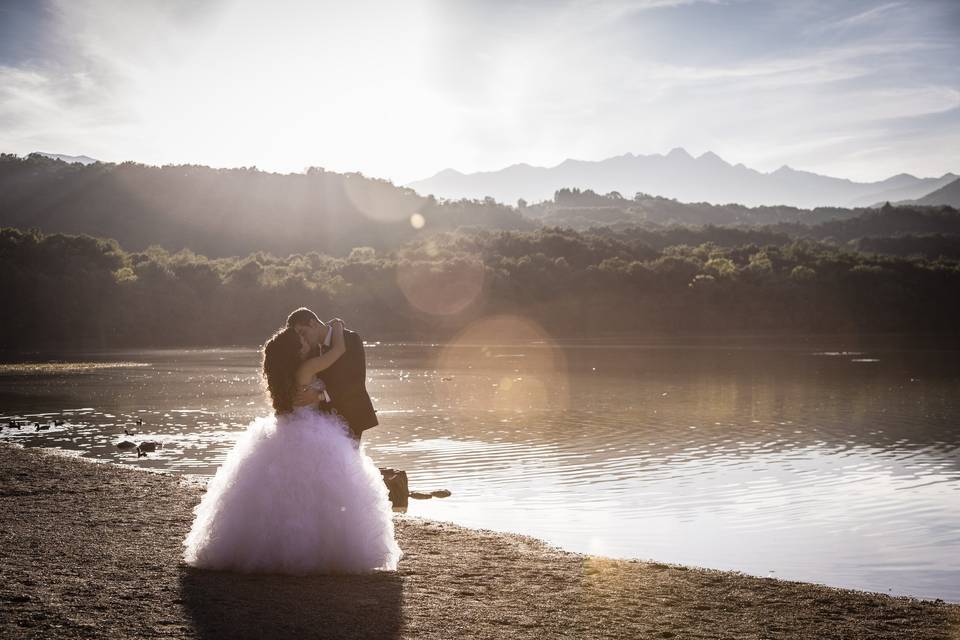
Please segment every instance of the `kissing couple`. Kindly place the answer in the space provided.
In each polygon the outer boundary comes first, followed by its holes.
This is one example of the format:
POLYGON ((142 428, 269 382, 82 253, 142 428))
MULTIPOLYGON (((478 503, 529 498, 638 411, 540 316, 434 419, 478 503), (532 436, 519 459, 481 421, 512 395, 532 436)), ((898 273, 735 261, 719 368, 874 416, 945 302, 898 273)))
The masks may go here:
POLYGON ((192 566, 211 569, 302 575, 312 573, 360 573, 381 569, 394 570, 402 553, 394 538, 391 506, 381 473, 360 445, 361 432, 379 424, 365 385, 365 357, 361 338, 337 319, 324 323, 308 308, 299 308, 289 315, 285 326, 268 339, 263 348, 262 372, 274 413, 256 418, 246 428, 209 483, 205 494, 194 510, 195 518, 185 542, 184 562, 192 566))

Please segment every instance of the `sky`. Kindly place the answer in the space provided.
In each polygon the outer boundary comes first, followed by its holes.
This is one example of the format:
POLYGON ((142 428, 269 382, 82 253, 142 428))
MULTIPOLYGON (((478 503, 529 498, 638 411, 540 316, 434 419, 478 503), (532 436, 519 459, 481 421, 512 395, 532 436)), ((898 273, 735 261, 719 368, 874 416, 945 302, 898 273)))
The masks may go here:
POLYGON ((464 172, 495 170, 518 162, 551 167, 568 158, 598 160, 626 153, 651 154, 682 146, 695 156, 711 150, 728 161, 771 172, 782 165, 862 181, 879 180, 901 172, 930 177, 960 171, 960 3, 956 0, 475 0, 407 0, 400 2, 293 0, 0 0, 0 152, 23 154, 40 151, 153 164, 185 163, 294 172, 318 165, 333 171, 357 171, 403 184, 452 167, 464 172))

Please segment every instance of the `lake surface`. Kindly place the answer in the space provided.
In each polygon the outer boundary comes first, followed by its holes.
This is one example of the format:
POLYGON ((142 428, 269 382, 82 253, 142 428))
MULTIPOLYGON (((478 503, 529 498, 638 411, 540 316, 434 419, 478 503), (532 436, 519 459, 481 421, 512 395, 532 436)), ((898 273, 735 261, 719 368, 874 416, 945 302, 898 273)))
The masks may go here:
MULTIPOLYGON (((369 388, 382 424, 363 435, 367 451, 379 465, 407 469, 412 489, 450 489, 452 497, 410 502, 411 514, 477 527, 532 535, 571 550, 616 557, 650 559, 889 593, 960 601, 960 351, 936 349, 850 348, 802 343, 787 346, 631 344, 556 344, 544 340, 506 346, 367 344, 369 388)), ((211 475, 252 416, 269 412, 259 377, 260 356, 254 348, 81 353, 54 363, 23 362, 0 365, 0 414, 43 424, 62 418, 66 424, 37 432, 34 427, 0 430, 1 440, 80 451, 83 456, 180 473, 211 475), (115 449, 126 425, 166 446, 145 458, 115 449)))

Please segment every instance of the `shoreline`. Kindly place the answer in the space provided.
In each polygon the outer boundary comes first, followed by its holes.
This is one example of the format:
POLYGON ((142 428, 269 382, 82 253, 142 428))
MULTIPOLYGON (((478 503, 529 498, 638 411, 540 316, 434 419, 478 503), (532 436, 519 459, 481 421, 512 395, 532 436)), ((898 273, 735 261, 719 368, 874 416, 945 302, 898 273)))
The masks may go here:
MULTIPOLYGON (((531 535, 516 532, 464 525, 451 521, 433 519, 428 517, 409 514, 403 511, 394 513, 394 517, 452 526, 493 535, 499 535, 519 537, 558 551, 575 555, 613 561, 652 563, 688 569, 717 571, 755 578, 762 578, 784 582, 793 582, 851 591, 868 595, 878 595, 912 599, 923 602, 942 602, 946 604, 960 606, 960 600, 952 600, 936 597, 927 597, 905 593, 888 593, 807 580, 755 574, 735 569, 723 569, 658 560, 653 558, 623 556, 619 557, 595 555, 561 546, 531 535)), ((6 447, 35 449, 51 456, 62 456, 68 459, 94 464, 102 464, 124 470, 162 475, 176 479, 182 485, 204 491, 211 476, 196 473, 176 472, 163 468, 155 468, 129 465, 106 459, 84 457, 84 451, 51 446, 24 445, 16 442, 0 442, 0 448, 6 447)))
POLYGON ((306 576, 246 575, 190 569, 180 562, 181 543, 204 488, 172 474, 119 466, 39 448, 0 444, 0 540, 4 583, 0 588, 0 637, 232 638, 236 637, 433 638, 469 637, 672 638, 960 638, 960 605, 657 562, 613 559, 567 552, 530 537, 479 530, 408 516, 396 516, 397 539, 405 553, 397 571, 348 576, 306 576))
MULTIPOLYGON (((815 345, 859 344, 866 346, 919 348, 923 346, 933 350, 960 350, 960 338, 953 332, 877 331, 870 332, 836 331, 815 333, 772 330, 755 330, 714 333, 644 332, 611 332, 596 336, 569 334, 550 335, 554 346, 574 348, 583 347, 727 347, 737 347, 748 341, 757 343, 756 348, 783 347, 800 343, 796 350, 804 350, 811 342, 815 345)), ((46 358, 54 353, 66 357, 94 354, 121 354, 133 352, 171 351, 260 350, 263 344, 249 343, 215 345, 187 342, 182 344, 146 345, 93 344, 74 346, 67 345, 25 348, 0 347, 0 362, 18 362, 25 358, 46 358)), ((438 342, 437 336, 429 337, 421 335, 377 335, 365 337, 364 344, 369 348, 403 346, 434 347, 443 346, 456 335, 446 336, 438 342)), ((530 342, 504 342, 492 345, 484 343, 458 345, 470 348, 488 346, 503 347, 530 346, 530 342)))

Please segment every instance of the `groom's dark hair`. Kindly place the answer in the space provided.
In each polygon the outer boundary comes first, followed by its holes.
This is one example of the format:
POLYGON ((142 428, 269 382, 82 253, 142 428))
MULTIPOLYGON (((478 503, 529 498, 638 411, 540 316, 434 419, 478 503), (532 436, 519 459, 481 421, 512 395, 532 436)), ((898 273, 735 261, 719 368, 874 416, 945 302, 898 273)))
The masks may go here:
POLYGON ((309 324, 310 319, 320 322, 319 317, 311 310, 305 307, 300 307, 294 311, 288 316, 286 324, 287 328, 309 324))

